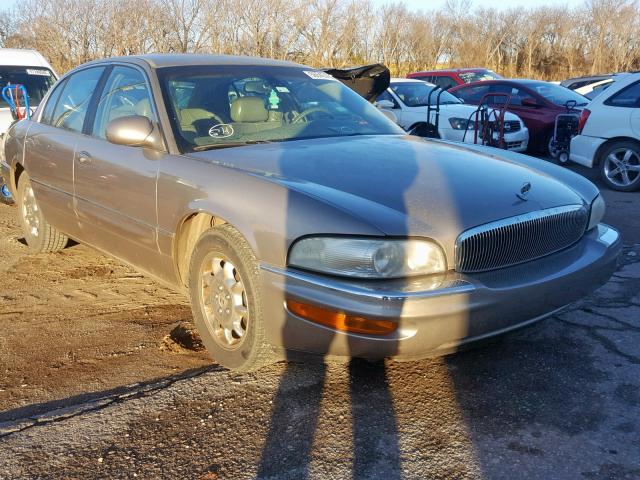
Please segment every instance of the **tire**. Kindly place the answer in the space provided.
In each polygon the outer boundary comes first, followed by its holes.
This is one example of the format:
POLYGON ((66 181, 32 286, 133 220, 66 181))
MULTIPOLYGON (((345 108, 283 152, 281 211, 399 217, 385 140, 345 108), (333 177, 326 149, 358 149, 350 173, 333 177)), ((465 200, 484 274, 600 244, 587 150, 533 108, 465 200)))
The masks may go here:
POLYGON ((16 202, 18 205, 19 219, 25 239, 30 250, 35 253, 56 252, 66 248, 69 238, 47 222, 35 198, 30 179, 27 173, 23 172, 19 177, 16 202))
POLYGON ((215 361, 226 368, 237 371, 253 371, 275 361, 272 349, 265 338, 264 320, 262 310, 262 295, 259 277, 259 267, 253 251, 239 232, 227 223, 208 230, 200 237, 193 251, 190 263, 188 284, 192 310, 196 326, 204 344, 215 361))
POLYGON ((614 141, 604 149, 600 157, 599 162, 600 173, 603 180, 608 187, 614 190, 628 192, 640 189, 640 143, 626 140, 614 141))
MULTIPOLYGON (((551 158, 555 160, 558 160, 559 154, 558 150, 555 147, 555 143, 554 136, 555 135, 551 134, 547 142, 546 151, 545 153, 551 158)), ((565 162, 560 162, 563 163, 567 163, 565 162)))

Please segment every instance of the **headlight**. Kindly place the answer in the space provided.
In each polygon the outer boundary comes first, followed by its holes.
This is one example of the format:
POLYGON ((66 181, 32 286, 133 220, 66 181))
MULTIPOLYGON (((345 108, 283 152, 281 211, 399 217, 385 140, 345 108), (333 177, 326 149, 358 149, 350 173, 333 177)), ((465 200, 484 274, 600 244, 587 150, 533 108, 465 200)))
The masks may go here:
POLYGON ((446 261, 442 249, 432 241, 424 240, 370 239, 319 237, 312 237, 299 240, 291 248, 288 265, 329 274, 365 278, 395 278, 444 272, 446 268, 446 261))
POLYGON ((465 118, 451 118, 450 117, 449 122, 451 126, 454 130, 462 130, 473 129, 474 122, 471 121, 465 118))
POLYGON ((589 222, 587 230, 590 230, 595 227, 600 223, 603 218, 605 213, 606 207, 604 200, 601 195, 598 195, 593 201, 591 205, 589 222))

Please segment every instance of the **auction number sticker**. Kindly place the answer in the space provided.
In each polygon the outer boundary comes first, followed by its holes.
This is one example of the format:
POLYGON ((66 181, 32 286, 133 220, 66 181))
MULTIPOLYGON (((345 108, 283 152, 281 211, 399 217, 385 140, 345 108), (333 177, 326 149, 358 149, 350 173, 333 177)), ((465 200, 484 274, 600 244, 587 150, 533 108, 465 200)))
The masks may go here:
POLYGON ((208 132, 209 136, 216 138, 224 138, 232 136, 234 132, 232 125, 226 124, 217 124, 210 128, 208 132))
POLYGON ((337 79, 336 79, 327 73, 322 71, 303 71, 306 75, 315 80, 330 80, 337 81, 337 79))
POLYGON ((41 69, 26 69, 26 71, 28 75, 45 76, 51 76, 51 72, 47 70, 41 69))

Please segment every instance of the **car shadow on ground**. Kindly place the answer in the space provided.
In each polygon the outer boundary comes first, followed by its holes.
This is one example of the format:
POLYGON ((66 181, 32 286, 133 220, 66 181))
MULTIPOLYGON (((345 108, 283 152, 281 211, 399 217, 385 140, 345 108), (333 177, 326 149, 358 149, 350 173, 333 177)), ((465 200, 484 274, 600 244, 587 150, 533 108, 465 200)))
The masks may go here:
POLYGON ((148 392, 165 388, 176 382, 208 373, 225 370, 216 364, 204 367, 188 369, 176 374, 152 379, 129 385, 120 386, 101 391, 81 394, 45 402, 31 404, 0 412, 0 431, 3 426, 9 428, 11 424, 44 416, 44 421, 57 415, 66 417, 73 414, 73 410, 85 411, 93 405, 100 407, 123 398, 135 398, 148 392))

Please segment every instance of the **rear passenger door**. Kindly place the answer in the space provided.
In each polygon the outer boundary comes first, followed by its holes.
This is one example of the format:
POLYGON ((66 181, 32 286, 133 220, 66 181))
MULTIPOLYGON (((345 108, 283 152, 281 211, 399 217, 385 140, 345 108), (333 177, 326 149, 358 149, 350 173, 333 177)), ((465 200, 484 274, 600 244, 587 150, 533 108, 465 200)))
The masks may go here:
POLYGON ((73 164, 76 143, 82 138, 83 126, 94 91, 104 71, 104 67, 91 67, 75 72, 56 85, 48 97, 39 121, 31 125, 25 146, 26 169, 30 176, 38 203, 48 221, 68 235, 77 236, 78 227, 73 204, 73 164))
POLYGON ((159 161, 165 154, 138 147, 116 145, 106 140, 106 130, 109 123, 118 118, 137 115, 146 117, 157 124, 157 117, 149 83, 145 73, 135 66, 115 65, 107 75, 99 95, 95 100, 86 129, 86 134, 77 142, 74 176, 76 205, 83 240, 152 273, 158 251, 156 236, 157 219, 156 212, 156 183, 159 161))

